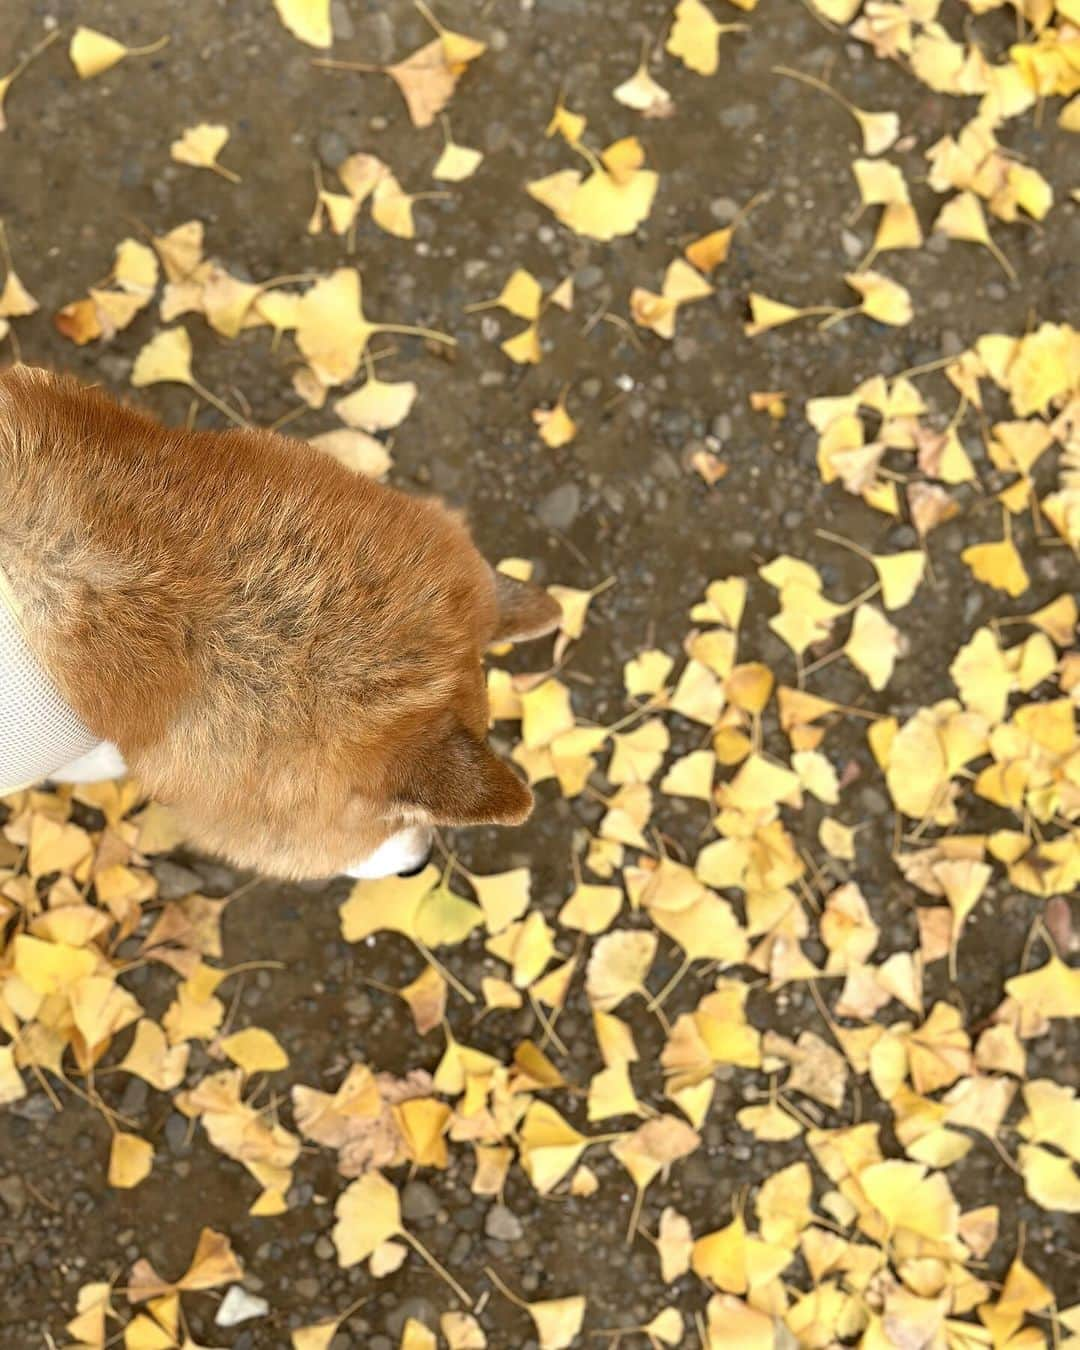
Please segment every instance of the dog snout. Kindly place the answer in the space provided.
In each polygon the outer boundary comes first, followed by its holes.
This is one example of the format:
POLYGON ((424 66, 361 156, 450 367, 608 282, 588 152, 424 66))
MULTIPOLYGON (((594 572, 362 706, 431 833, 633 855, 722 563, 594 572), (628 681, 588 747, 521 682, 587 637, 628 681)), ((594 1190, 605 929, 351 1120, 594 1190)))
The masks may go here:
POLYGON ((406 877, 417 875, 427 866, 432 856, 434 839, 433 832, 428 828, 421 826, 411 826, 391 836, 366 858, 347 870, 347 875, 360 879, 372 880, 391 876, 406 877))
POLYGON ((428 844, 426 850, 420 859, 402 870, 398 871, 397 875, 402 878, 407 878, 415 876, 422 872, 430 864, 434 851, 434 843, 433 838, 428 844))

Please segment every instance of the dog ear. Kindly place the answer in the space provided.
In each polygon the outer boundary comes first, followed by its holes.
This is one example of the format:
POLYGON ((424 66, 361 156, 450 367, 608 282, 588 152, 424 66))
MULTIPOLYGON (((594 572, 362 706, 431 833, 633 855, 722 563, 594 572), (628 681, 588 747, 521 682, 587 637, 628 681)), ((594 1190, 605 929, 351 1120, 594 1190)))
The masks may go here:
POLYGON ((519 581, 500 572, 495 572, 495 581, 498 616, 493 641, 512 641, 536 638, 551 632, 558 626, 561 618, 561 607, 544 589, 530 583, 519 581))
POLYGON ((457 722, 453 722, 445 735, 430 740, 421 755, 413 758, 407 769, 407 778, 397 793, 399 801, 426 811, 434 823, 450 826, 466 826, 490 824, 520 825, 532 811, 533 795, 529 788, 508 765, 496 755, 486 741, 477 738, 457 722))

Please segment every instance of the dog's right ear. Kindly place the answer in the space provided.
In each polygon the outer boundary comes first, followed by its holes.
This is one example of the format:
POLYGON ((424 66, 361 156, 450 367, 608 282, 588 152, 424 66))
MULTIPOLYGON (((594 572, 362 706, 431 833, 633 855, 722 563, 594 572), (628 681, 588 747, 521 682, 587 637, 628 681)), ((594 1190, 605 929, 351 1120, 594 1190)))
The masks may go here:
POLYGON ((531 583, 519 581, 500 572, 494 572, 498 616, 492 641, 517 641, 536 638, 551 632, 558 627, 561 617, 561 607, 544 589, 531 583))
POLYGON ((421 752, 407 761, 396 795, 399 804, 423 810, 433 823, 455 827, 492 824, 519 825, 528 817, 533 803, 532 792, 513 769, 495 754, 486 740, 479 739, 455 720, 449 718, 425 744, 421 752))

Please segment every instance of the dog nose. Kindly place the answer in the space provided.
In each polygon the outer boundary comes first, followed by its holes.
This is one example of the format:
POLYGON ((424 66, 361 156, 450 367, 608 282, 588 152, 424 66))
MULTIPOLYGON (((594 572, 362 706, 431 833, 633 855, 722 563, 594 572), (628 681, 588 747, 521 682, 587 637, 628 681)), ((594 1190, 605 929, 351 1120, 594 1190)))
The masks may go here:
POLYGON ((433 855, 434 847, 434 842, 430 843, 424 856, 417 862, 408 868, 397 873, 400 878, 411 878, 421 873, 430 863, 433 855))

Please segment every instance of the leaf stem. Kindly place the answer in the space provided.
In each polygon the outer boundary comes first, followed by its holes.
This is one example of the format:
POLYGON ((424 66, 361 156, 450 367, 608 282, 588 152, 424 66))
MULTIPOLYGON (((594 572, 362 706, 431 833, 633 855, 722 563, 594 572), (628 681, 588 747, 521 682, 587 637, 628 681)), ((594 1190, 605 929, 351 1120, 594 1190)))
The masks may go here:
POLYGON ((400 1233, 408 1242, 439 1276, 455 1293, 467 1308, 473 1306, 473 1300, 468 1293, 441 1264, 419 1239, 403 1228, 400 1233))
POLYGON ((152 43, 139 47, 131 47, 127 49, 127 56, 146 56, 154 54, 161 50, 169 44, 171 40, 171 35, 165 34, 164 36, 152 43))
POLYGON ((192 390, 239 427, 246 428, 250 425, 241 415, 237 413, 227 404, 211 391, 201 384, 192 376, 188 382, 192 390))

